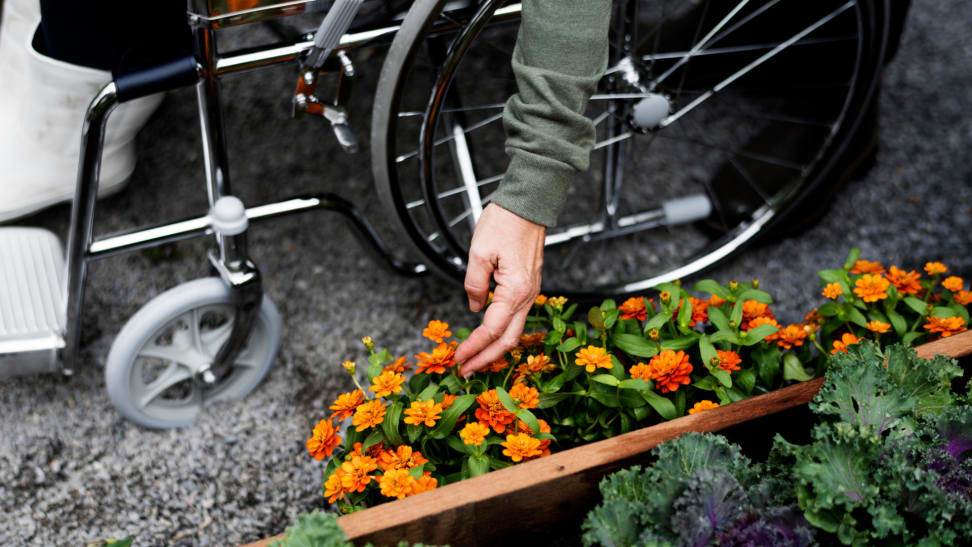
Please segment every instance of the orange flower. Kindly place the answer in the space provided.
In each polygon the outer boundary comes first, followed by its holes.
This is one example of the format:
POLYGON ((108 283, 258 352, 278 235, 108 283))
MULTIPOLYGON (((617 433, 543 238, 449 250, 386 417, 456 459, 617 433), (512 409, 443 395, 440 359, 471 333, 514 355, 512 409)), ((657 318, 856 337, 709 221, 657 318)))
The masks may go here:
POLYGON ((934 275, 946 273, 948 268, 940 262, 927 262, 924 267, 924 270, 930 275, 934 275))
POLYGON ((881 334, 888 332, 891 326, 889 323, 878 321, 870 321, 866 323, 866 328, 871 331, 876 333, 881 334))
POLYGON ((415 482, 412 487, 412 492, 408 495, 414 495, 433 490, 437 487, 437 479, 431 477, 431 472, 425 472, 422 476, 415 480, 415 482))
POLYGON ((324 484, 324 497, 328 497, 328 503, 333 503, 339 499, 343 499, 345 493, 347 493, 344 489, 342 485, 343 472, 339 468, 327 478, 324 484))
POLYGON ((372 400, 358 406, 355 411, 352 423, 356 427, 356 431, 360 432, 371 427, 375 427, 383 422, 386 412, 386 405, 379 400, 372 400))
POLYGON ((746 331, 752 330, 761 325, 766 324, 771 325, 777 328, 777 332, 771 334, 765 337, 764 340, 769 341, 775 340, 780 337, 779 329, 783 328, 775 319, 769 316, 760 316, 751 320, 746 327, 746 331))
POLYGON ((483 370, 486 372, 499 372, 506 369, 510 364, 504 359, 502 358, 486 366, 483 370))
POLYGON ((411 469, 429 462, 420 452, 414 451, 412 447, 405 445, 401 445, 396 448, 398 449, 382 451, 378 459, 378 464, 383 471, 395 469, 411 469))
POLYGON ((953 293, 953 300, 957 303, 961 305, 969 305, 972 301, 972 291, 958 291, 953 293))
POLYGON ((514 462, 519 462, 526 458, 536 457, 542 454, 540 447, 541 441, 524 433, 519 433, 514 435, 507 435, 506 440, 500 444, 505 448, 502 453, 507 456, 514 462))
POLYGON ((363 445, 360 441, 353 444, 352 454, 365 457, 364 456, 377 460, 384 451, 384 447, 383 442, 379 442, 369 447, 366 451, 362 451, 363 445))
POLYGON ((448 330, 449 326, 448 323, 437 320, 430 320, 427 327, 423 329, 422 334, 425 337, 437 343, 442 343, 444 338, 447 338, 452 335, 452 332, 448 330))
POLYGON ((692 312, 690 324, 688 325, 693 327, 698 323, 700 324, 708 321, 708 314, 709 302, 692 297, 689 298, 692 306, 692 312))
POLYGON ((373 478, 369 473, 378 467, 376 459, 365 456, 352 455, 351 459, 342 463, 340 469, 342 473, 341 478, 341 484, 344 491, 349 493, 356 491, 361 493, 373 478))
POLYGON ((942 281, 942 286, 948 290, 952 292, 957 292, 962 290, 964 285, 964 281, 961 277, 955 276, 950 276, 942 281))
MULTIPOLYGON (((549 446, 551 442, 551 439, 544 439, 540 441, 539 449, 542 453, 538 456, 532 457, 525 457, 523 461, 528 461, 534 459, 550 455, 549 446)), ((518 432, 530 435, 535 435, 535 433, 526 423, 521 420, 517 420, 517 430, 518 432)), ((542 419, 538 419, 538 422, 540 433, 550 433, 551 429, 548 423, 542 419)))
POLYGON ((543 331, 542 331, 521 335, 520 342, 520 346, 525 349, 542 346, 547 333, 543 331))
POLYGON ((708 400, 704 400, 697 403, 689 410, 689 414, 694 414, 715 408, 719 407, 719 404, 708 400))
POLYGON ((406 356, 401 356, 391 363, 387 365, 383 368, 382 372, 391 372, 399 374, 402 374, 410 370, 413 365, 406 363, 406 356))
POLYGON ((441 419, 441 415, 443 411, 441 403, 437 403, 432 399, 425 401, 413 401, 409 408, 404 411, 405 417, 403 421, 407 424, 415 425, 419 425, 423 424, 428 427, 434 427, 437 420, 441 419))
POLYGON ((852 274, 879 274, 883 272, 883 266, 878 262, 873 262, 865 260, 857 260, 849 273, 852 274))
POLYGON ((777 333, 778 339, 777 345, 785 349, 790 349, 795 346, 798 347, 803 345, 803 341, 807 337, 807 333, 803 326, 799 324, 791 324, 786 327, 777 333))
POLYGON ((534 305, 537 306, 544 306, 548 300, 546 296, 542 294, 540 294, 535 298, 534 305))
POLYGON ((733 351, 729 351, 717 350, 719 361, 718 368, 719 368, 731 374, 734 371, 740 370, 739 364, 741 363, 741 359, 737 353, 733 351))
POLYGON ((914 271, 906 272, 892 265, 885 274, 889 282, 894 285, 900 294, 917 294, 921 288, 920 281, 920 274, 914 271))
POLYGON ((708 300, 709 307, 718 307, 724 304, 726 300, 718 296, 713 294, 708 300))
POLYGON ((409 471, 405 469, 394 469, 385 472, 379 479, 380 491, 383 496, 401 499, 411 494, 416 483, 416 479, 410 475, 409 471))
POLYGON ((515 417, 512 413, 505 409, 500 401, 496 390, 492 389, 479 395, 476 399, 480 406, 475 412, 475 416, 479 422, 491 427, 497 433, 503 433, 507 425, 513 422, 515 417))
POLYGON ((377 397, 386 397, 394 393, 398 393, 402 392, 402 384, 406 381, 405 377, 399 374, 390 372, 384 372, 372 379, 372 384, 368 389, 376 394, 377 397))
POLYGON ((319 461, 325 457, 329 457, 336 446, 340 444, 341 440, 330 419, 322 419, 314 428, 311 438, 307 439, 306 446, 310 455, 319 461))
POLYGON ((829 299, 836 300, 843 292, 840 284, 836 282, 828 283, 822 291, 822 295, 829 299))
POLYGON ((932 317, 928 316, 928 322, 923 326, 927 331, 940 333, 940 337, 948 337, 954 334, 967 330, 964 319, 960 317, 956 316, 945 318, 932 317))
POLYGON ((364 401, 364 394, 360 389, 355 390, 340 395, 334 403, 329 407, 333 412, 331 416, 340 422, 353 415, 358 406, 364 401))
POLYGON ((441 404, 443 410, 450 408, 454 402, 458 397, 457 395, 448 394, 444 394, 443 399, 441 404))
POLYGON ((546 372, 551 370, 556 367, 551 365, 549 357, 544 354, 540 354, 528 356, 525 364, 524 371, 529 374, 540 372, 546 372))
POLYGON ((490 430, 489 427, 478 422, 469 422, 460 432, 460 438, 463 440, 464 444, 470 445, 479 446, 483 443, 490 430))
POLYGON ((636 319, 639 321, 645 321, 647 314, 643 297, 631 297, 624 301, 624 303, 618 308, 621 313, 621 319, 636 319))
POLYGON ((859 343, 861 340, 851 333, 846 333, 842 335, 841 340, 835 340, 833 343, 833 348, 830 354, 835 354, 839 352, 846 352, 848 346, 859 343))
POLYGON ((747 300, 743 302, 743 316, 740 327, 743 330, 751 330, 755 326, 751 324, 756 319, 764 317, 770 319, 775 323, 775 315, 767 304, 759 302, 755 300, 747 300))
POLYGON ((662 350, 659 354, 653 357, 649 363, 649 376, 662 393, 676 391, 680 385, 687 385, 691 381, 689 376, 693 369, 688 356, 682 351, 662 350))
POLYGON ((445 373, 447 369, 456 364, 454 359, 456 343, 446 343, 442 342, 431 353, 423 352, 415 356, 419 362, 416 373, 424 373, 428 374, 435 373, 440 374, 445 373))
POLYGON ((603 347, 589 346, 579 351, 575 363, 579 366, 586 367, 587 373, 593 373, 598 367, 608 369, 614 368, 610 356, 603 347))
POLYGON ((822 315, 820 315, 816 307, 809 312, 805 316, 805 323, 814 327, 818 327, 822 325, 826 322, 822 315))
POLYGON ((855 282, 854 293, 866 302, 874 302, 887 298, 887 291, 890 284, 888 280, 878 275, 865 274, 855 282))
POLYGON ((509 395, 520 408, 529 409, 537 408, 539 401, 539 393, 537 389, 532 387, 528 387, 524 385, 515 385, 509 390, 509 395))
POLYGON ((641 362, 640 362, 630 368, 629 373, 632 379, 652 380, 649 374, 650 369, 649 366, 641 362))

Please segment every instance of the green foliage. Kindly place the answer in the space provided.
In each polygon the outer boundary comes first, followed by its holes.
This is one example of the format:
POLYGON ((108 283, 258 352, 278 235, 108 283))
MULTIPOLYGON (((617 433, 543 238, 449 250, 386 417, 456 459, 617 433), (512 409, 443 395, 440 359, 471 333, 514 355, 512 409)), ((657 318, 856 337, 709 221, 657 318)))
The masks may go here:
POLYGON ((299 515, 297 523, 293 526, 287 528, 283 539, 273 542, 270 547, 349 547, 353 545, 337 523, 337 514, 315 511, 311 513, 299 515))

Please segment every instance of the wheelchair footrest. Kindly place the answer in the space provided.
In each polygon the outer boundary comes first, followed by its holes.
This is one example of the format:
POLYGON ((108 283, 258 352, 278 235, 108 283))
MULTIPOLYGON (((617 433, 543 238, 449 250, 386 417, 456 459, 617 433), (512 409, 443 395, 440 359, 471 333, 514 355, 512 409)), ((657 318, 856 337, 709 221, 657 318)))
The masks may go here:
POLYGON ((30 373, 51 372, 58 370, 57 351, 64 346, 63 334, 65 321, 63 303, 64 258, 59 239, 49 231, 35 228, 5 227, 0 229, 0 378, 30 373))

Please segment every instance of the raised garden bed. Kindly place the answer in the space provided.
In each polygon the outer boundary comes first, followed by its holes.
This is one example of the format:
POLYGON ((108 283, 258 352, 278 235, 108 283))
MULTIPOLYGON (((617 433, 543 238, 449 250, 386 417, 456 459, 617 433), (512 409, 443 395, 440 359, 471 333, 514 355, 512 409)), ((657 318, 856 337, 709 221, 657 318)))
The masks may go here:
MULTIPOLYGON (((562 523, 577 523, 598 500, 597 484, 605 474, 642 461, 652 448, 685 432, 714 432, 807 404, 821 387, 822 377, 697 414, 686 416, 604 440, 557 453, 547 457, 442 487, 424 494, 384 504, 341 517, 339 524, 354 543, 394 544, 401 540, 458 546, 509 544, 510 538, 547 537, 563 528, 562 523)), ((929 357, 939 354, 957 358, 972 354, 972 331, 968 331, 917 347, 918 356, 929 357)), ((246 547, 263 547, 282 536, 277 536, 250 544, 246 547)))

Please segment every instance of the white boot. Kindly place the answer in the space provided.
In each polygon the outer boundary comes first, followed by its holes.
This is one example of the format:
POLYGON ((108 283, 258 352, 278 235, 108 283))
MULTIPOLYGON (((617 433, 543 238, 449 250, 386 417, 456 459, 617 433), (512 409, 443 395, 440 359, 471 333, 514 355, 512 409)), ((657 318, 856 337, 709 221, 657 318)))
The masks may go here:
MULTIPOLYGON (((74 198, 80 149, 80 133, 85 112, 91 100, 111 78, 110 72, 73 65, 47 57, 35 50, 31 32, 23 44, 26 51, 26 70, 22 96, 19 101, 2 99, 0 103, 19 102, 19 107, 12 120, 0 127, 0 223, 74 198)), ((102 157, 99 196, 109 195, 120 190, 134 171, 135 163, 134 138, 163 99, 162 93, 118 105, 109 118, 102 157)), ((16 75, 0 72, 0 81, 16 75)))

